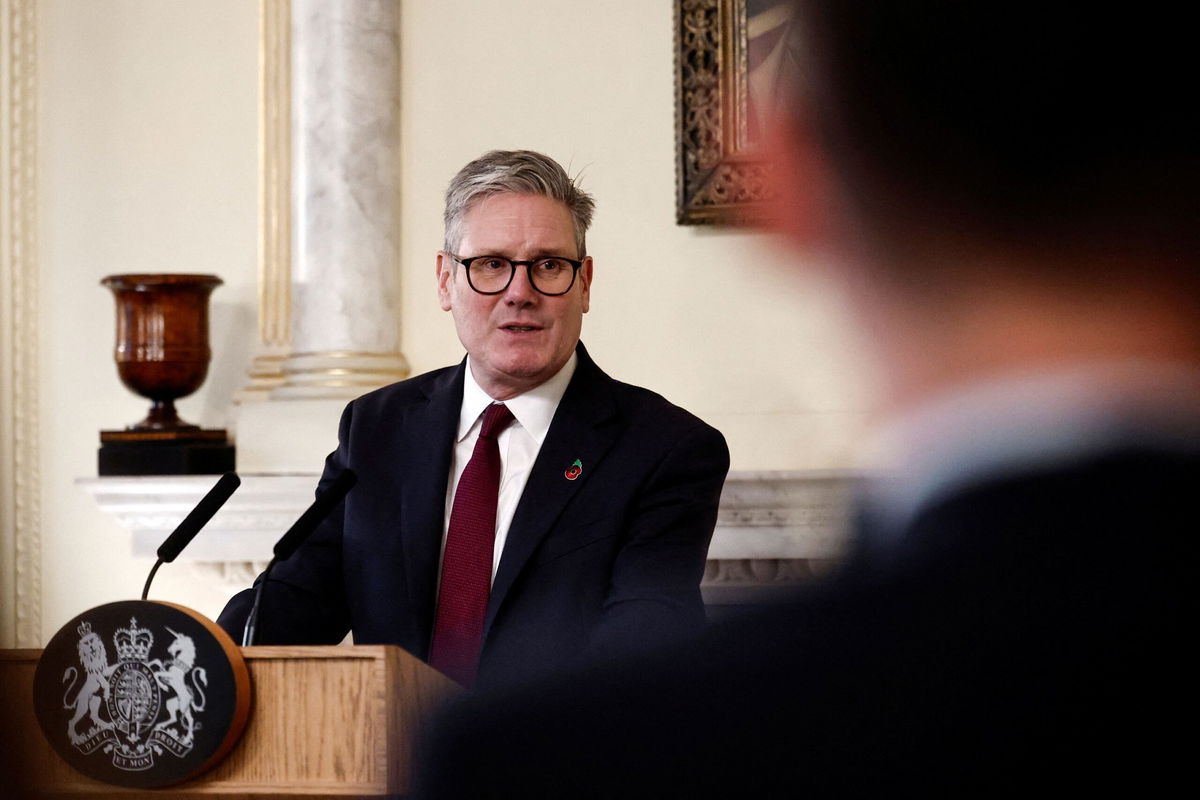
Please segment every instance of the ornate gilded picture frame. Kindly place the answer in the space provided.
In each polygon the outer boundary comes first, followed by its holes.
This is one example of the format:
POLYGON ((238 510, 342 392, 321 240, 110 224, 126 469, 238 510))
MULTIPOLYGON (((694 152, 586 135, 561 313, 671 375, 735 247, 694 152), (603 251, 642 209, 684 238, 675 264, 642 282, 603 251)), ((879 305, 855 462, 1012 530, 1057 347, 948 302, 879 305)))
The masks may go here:
POLYGON ((790 54, 787 46, 790 21, 789 4, 780 0, 675 0, 677 170, 677 224, 745 224, 760 218, 768 195, 767 165, 757 150, 766 116, 778 101, 781 68, 790 54))

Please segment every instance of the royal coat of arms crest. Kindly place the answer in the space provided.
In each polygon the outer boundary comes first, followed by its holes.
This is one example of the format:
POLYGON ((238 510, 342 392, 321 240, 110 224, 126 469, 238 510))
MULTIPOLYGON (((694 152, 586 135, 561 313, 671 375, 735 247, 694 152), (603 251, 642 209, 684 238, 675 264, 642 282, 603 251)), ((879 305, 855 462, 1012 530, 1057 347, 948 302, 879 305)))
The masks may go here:
POLYGON ((155 757, 167 753, 181 758, 191 750, 199 723, 196 716, 204 711, 207 674, 203 666, 195 665, 196 647, 191 637, 165 628, 174 637, 166 649, 168 659, 150 657, 156 636, 131 617, 129 626, 118 630, 113 638, 117 656, 116 663, 109 664, 104 642, 87 621, 80 623, 78 649, 82 673, 74 665, 64 670, 64 708, 74 712, 67 725, 69 741, 85 756, 101 749, 112 755, 113 766, 123 770, 142 770, 152 768, 155 757), (90 723, 86 731, 80 729, 84 722, 90 723))
POLYGON ((100 780, 121 785, 151 787, 182 780, 211 765, 232 746, 248 712, 249 684, 240 655, 227 635, 192 611, 161 603, 128 601, 100 606, 75 618, 54 637, 41 658, 35 678, 35 707, 41 727, 57 752, 77 769, 100 780))

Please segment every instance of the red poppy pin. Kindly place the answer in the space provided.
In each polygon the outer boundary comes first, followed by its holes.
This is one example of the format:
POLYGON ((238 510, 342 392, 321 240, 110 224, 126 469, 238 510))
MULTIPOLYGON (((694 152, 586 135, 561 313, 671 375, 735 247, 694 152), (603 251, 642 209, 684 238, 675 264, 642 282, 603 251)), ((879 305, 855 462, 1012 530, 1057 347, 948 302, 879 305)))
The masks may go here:
POLYGON ((565 471, 564 476, 569 480, 574 480, 578 478, 582 472, 583 466, 580 459, 576 459, 570 467, 565 471))

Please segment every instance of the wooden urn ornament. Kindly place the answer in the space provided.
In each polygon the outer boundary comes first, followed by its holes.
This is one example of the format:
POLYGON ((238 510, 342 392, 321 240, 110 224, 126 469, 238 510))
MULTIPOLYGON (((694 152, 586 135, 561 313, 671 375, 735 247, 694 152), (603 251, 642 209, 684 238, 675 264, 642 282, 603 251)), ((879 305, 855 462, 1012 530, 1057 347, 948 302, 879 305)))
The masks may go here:
POLYGON ((100 431, 99 475, 214 474, 234 469, 234 450, 224 429, 203 429, 180 419, 173 401, 191 394, 203 384, 210 360, 208 302, 212 290, 224 282, 217 276, 193 274, 127 274, 107 276, 100 283, 112 290, 116 303, 116 340, 114 354, 119 376, 127 388, 152 401, 148 416, 122 430, 100 431))

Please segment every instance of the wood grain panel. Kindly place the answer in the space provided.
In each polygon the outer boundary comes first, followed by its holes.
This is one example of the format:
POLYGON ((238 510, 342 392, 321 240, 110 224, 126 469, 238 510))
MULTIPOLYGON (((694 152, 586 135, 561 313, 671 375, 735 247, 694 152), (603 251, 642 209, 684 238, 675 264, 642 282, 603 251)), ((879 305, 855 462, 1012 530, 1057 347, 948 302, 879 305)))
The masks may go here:
POLYGON ((410 785, 414 748, 421 726, 439 705, 462 688, 395 646, 288 647, 243 647, 253 685, 253 709, 242 740, 225 760, 196 780, 155 792, 137 792, 99 784, 74 772, 52 752, 39 731, 30 702, 37 650, 0 651, 0 713, 4 721, 5 747, 14 761, 7 773, 34 782, 43 797, 99 796, 106 798, 199 798, 215 796, 226 798, 402 797, 410 785))

